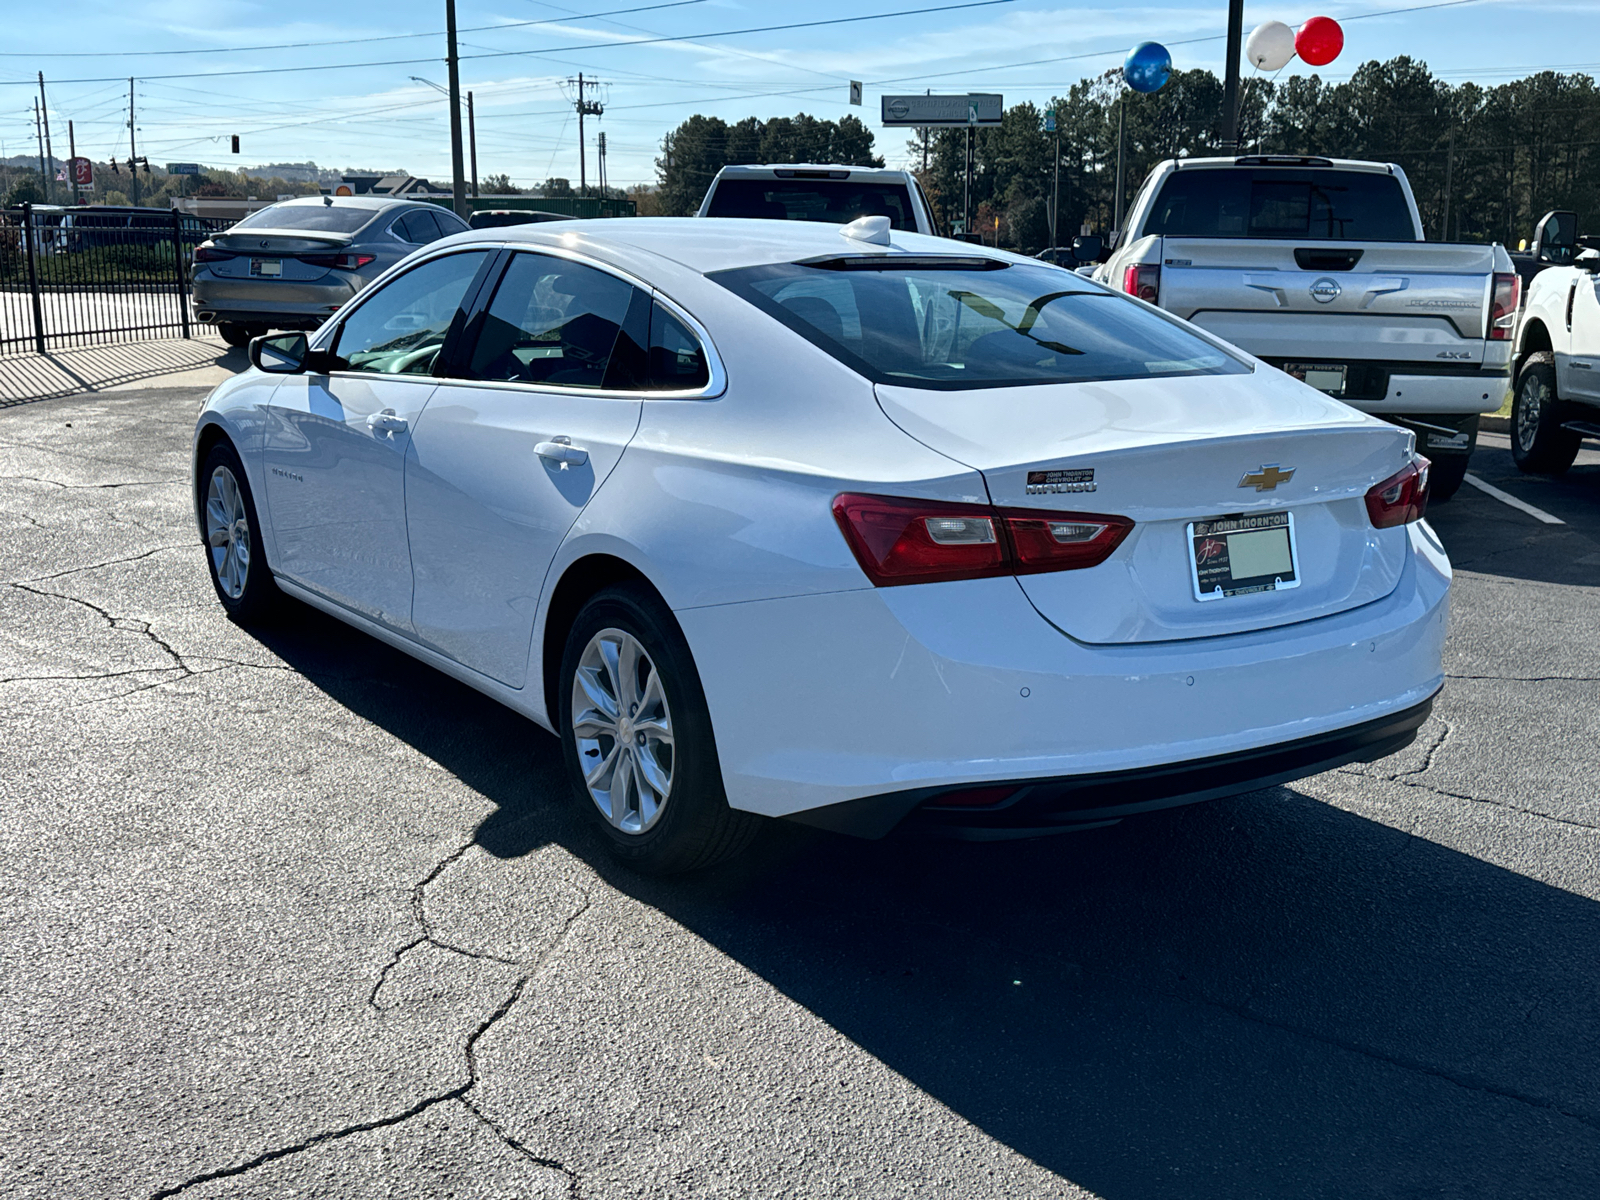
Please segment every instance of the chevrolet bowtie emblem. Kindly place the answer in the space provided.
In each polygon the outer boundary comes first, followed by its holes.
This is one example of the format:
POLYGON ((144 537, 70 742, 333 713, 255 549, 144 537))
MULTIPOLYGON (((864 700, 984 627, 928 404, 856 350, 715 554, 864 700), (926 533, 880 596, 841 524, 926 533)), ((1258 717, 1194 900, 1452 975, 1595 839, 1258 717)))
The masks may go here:
POLYGON ((1276 464, 1264 464, 1257 473, 1246 473, 1237 485, 1241 488, 1252 487, 1259 492, 1275 489, 1279 484, 1288 482, 1294 476, 1295 468, 1282 469, 1276 464))

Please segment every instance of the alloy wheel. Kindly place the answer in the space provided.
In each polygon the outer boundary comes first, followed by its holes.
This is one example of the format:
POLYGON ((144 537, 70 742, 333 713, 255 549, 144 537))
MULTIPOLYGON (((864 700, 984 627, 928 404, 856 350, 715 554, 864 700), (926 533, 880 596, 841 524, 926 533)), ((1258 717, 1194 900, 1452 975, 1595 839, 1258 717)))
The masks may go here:
POLYGON ((1525 455, 1532 453, 1538 435, 1539 425, 1545 408, 1549 401, 1549 390, 1542 378, 1535 374, 1530 374, 1522 387, 1516 414, 1516 434, 1519 447, 1525 455))
POLYGON ((602 815, 614 828, 629 834, 644 834, 659 821, 671 792, 675 763, 675 748, 671 714, 659 672, 642 644, 626 631, 606 627, 593 636, 584 650, 574 674, 571 701, 571 725, 587 790, 602 815))
POLYGON ((237 480, 228 467, 219 465, 213 471, 209 482, 205 506, 206 536, 212 563, 220 588, 230 600, 239 600, 245 592, 251 558, 251 535, 243 496, 237 480))

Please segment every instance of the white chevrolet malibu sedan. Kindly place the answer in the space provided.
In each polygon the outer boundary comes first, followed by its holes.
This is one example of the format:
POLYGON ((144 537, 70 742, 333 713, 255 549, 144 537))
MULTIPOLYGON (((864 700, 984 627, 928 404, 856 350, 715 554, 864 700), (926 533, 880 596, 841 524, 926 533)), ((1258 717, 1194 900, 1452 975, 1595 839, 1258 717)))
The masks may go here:
POLYGON ((238 620, 257 618, 283 593, 334 615, 506 704, 560 737, 574 792, 620 857, 644 871, 688 870, 734 853, 766 816, 872 837, 902 828, 969 837, 1017 837, 1104 824, 1135 813, 1245 791, 1391 753, 1411 741, 1441 684, 1450 566, 1424 516, 1428 469, 1408 432, 1357 412, 1153 307, 1041 262, 895 230, 872 216, 843 227, 746 220, 606 220, 488 230, 445 238, 399 264, 315 333, 256 339, 250 371, 217 388, 201 412, 194 443, 196 509, 220 603, 238 620))

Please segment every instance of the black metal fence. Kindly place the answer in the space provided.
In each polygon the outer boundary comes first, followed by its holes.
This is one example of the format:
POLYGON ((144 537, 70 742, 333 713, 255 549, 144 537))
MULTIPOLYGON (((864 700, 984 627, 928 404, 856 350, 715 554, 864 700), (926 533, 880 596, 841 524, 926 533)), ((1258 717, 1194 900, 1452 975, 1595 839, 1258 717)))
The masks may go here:
POLYGON ((216 229, 226 228, 231 222, 206 220, 175 211, 79 207, 59 208, 26 205, 0 211, 0 356, 165 337, 190 337, 189 274, 193 249, 216 229))

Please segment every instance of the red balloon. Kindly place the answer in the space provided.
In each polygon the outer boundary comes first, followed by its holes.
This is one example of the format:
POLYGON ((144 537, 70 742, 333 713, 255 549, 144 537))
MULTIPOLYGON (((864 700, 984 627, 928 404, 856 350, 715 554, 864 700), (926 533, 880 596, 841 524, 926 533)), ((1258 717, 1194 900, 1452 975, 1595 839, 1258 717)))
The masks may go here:
POLYGON ((1309 18, 1298 30, 1295 37, 1295 49, 1302 61, 1313 66, 1321 66, 1332 62, 1343 51, 1344 37, 1341 26, 1331 18, 1323 16, 1309 18))

